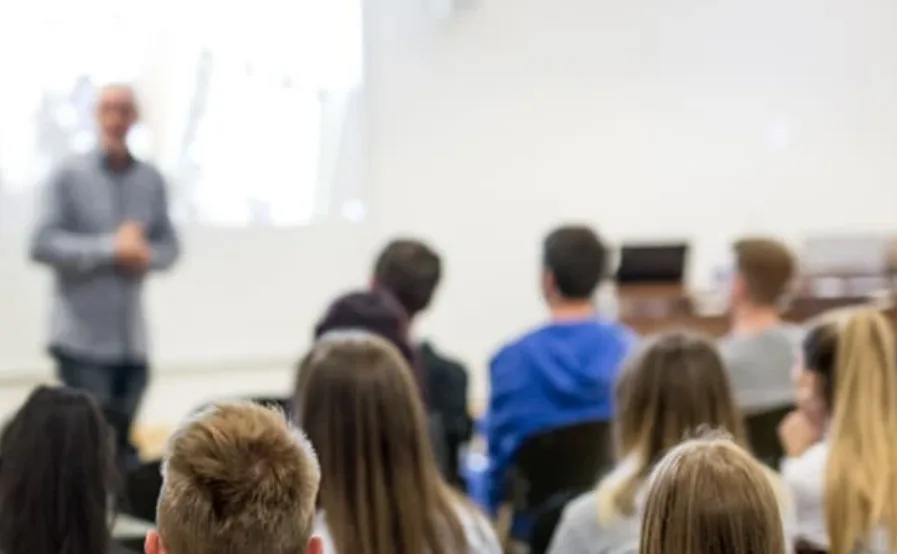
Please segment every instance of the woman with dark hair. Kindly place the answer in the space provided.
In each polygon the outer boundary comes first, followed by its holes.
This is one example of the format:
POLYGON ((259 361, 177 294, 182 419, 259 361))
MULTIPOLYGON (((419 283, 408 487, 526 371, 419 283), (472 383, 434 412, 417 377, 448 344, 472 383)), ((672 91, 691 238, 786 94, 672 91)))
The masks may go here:
POLYGON ((85 393, 71 389, 42 386, 34 390, 0 435, 0 551, 4 554, 107 554, 112 550, 109 530, 111 501, 114 497, 115 473, 112 437, 107 424, 93 399, 85 393))
POLYGON ((355 329, 363 330, 381 337, 395 346, 413 369, 417 367, 416 358, 408 337, 408 318, 404 310, 397 300, 388 293, 381 291, 359 291, 348 293, 337 298, 330 304, 325 314, 315 328, 314 336, 316 340, 331 331, 355 329))

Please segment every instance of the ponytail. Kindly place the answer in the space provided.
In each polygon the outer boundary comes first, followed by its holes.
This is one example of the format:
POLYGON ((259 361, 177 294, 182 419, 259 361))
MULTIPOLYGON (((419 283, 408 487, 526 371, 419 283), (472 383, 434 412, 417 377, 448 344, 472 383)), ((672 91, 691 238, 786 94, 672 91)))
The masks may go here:
POLYGON ((880 526, 887 529, 890 553, 897 554, 897 350, 893 328, 880 312, 871 309, 861 311, 850 317, 839 330, 833 380, 832 419, 829 438, 830 451, 825 478, 825 500, 826 520, 830 542, 830 554, 849 554, 864 543, 880 526))

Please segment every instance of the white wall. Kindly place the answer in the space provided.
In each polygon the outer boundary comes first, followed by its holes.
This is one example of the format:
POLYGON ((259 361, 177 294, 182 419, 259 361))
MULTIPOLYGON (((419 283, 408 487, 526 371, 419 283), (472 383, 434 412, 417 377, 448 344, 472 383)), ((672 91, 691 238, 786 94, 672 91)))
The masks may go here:
MULTIPOLYGON (((895 231, 897 116, 897 37, 889 29, 897 18, 897 4, 884 0, 853 3, 830 0, 685 0, 669 3, 598 0, 477 0, 449 22, 429 19, 426 0, 367 0, 367 163, 358 160, 371 194, 370 224, 350 230, 297 230, 265 242, 242 234, 214 247, 199 230, 192 235, 184 268, 152 288, 151 300, 161 361, 184 325, 165 325, 184 304, 197 307, 189 326, 209 326, 210 333, 195 345, 199 363, 215 353, 246 366, 246 372, 215 374, 213 379, 179 377, 173 358, 160 370, 144 414, 147 421, 169 421, 218 386, 239 388, 251 383, 274 390, 291 380, 284 346, 293 335, 298 351, 327 294, 363 280, 374 247, 394 233, 410 232, 433 240, 447 256, 447 278, 432 312, 418 329, 467 361, 476 374, 474 397, 482 397, 485 360, 499 342, 544 317, 536 291, 539 238, 551 226, 570 219, 592 222, 611 239, 684 237, 694 241, 692 281, 704 286, 733 236, 746 232, 771 231, 795 241, 820 229, 895 231)), ((13 310, 31 329, 41 329, 34 310, 44 291, 31 275, 13 274, 13 310)))
POLYGON ((692 282, 705 286, 733 236, 746 232, 768 231, 796 240, 817 230, 897 230, 897 160, 892 151, 897 142, 897 63, 897 36, 889 29, 897 19, 897 5, 887 0, 860 2, 789 0, 680 0, 673 2, 590 0, 479 0, 448 23, 428 21, 423 0, 371 0, 372 176, 381 230, 412 230, 432 238, 448 255, 448 279, 426 328, 480 368, 499 340, 539 320, 543 311, 535 293, 539 238, 547 228, 569 218, 592 222, 611 239, 685 237, 693 240, 692 282))

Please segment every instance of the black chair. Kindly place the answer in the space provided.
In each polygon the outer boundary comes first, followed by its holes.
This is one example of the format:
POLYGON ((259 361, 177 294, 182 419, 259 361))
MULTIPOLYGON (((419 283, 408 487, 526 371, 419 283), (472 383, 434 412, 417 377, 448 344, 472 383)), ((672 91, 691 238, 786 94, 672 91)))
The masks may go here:
POLYGON ((528 544, 530 554, 543 554, 547 549, 556 526, 564 508, 571 500, 594 487, 600 476, 613 467, 613 461, 610 423, 606 421, 575 424, 540 433, 527 439, 516 454, 507 478, 506 496, 499 513, 499 532, 507 550, 510 543, 510 528, 516 514, 529 513, 533 519, 533 525, 529 537, 524 541, 528 544))
POLYGON ((821 549, 814 545, 802 540, 798 540, 795 545, 795 554, 828 554, 828 550, 821 549))
POLYGON ((144 543, 145 539, 138 539, 128 539, 113 541, 113 542, 109 549, 109 554, 138 554, 144 552, 144 543))
POLYGON ((257 397, 251 397, 246 399, 260 405, 276 408, 281 410, 288 416, 292 416, 292 399, 287 397, 265 396, 261 396, 257 397))
POLYGON ((142 521, 155 523, 157 502, 162 488, 161 459, 142 464, 138 467, 127 472, 125 476, 125 501, 122 507, 122 512, 142 521))
POLYGON ((745 419, 745 425, 749 441, 756 458, 773 469, 777 470, 780 462, 785 454, 778 436, 778 428, 783 419, 794 409, 793 405, 789 404, 748 415, 745 419))
MULTIPOLYGON (((248 401, 259 405, 278 409, 284 412, 287 417, 292 417, 294 410, 293 401, 291 397, 269 396, 251 396, 247 397, 242 397, 232 398, 228 400, 248 401)), ((196 414, 205 410, 213 406, 215 402, 207 402, 196 409, 192 413, 196 414)))
POLYGON ((130 434, 132 423, 131 419, 125 414, 111 407, 102 407, 103 415, 111 431, 114 444, 116 463, 119 470, 122 474, 130 468, 135 467, 139 462, 139 456, 137 451, 130 439, 130 434))

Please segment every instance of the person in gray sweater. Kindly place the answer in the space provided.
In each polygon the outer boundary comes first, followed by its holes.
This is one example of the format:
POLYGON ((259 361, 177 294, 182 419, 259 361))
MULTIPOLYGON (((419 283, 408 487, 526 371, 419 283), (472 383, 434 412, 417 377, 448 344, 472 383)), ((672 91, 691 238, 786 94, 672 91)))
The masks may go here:
POLYGON ((86 390, 95 396, 116 429, 119 448, 128 449, 129 430, 148 380, 148 355, 145 319, 141 301, 144 280, 148 272, 170 268, 179 257, 179 244, 168 214, 168 206, 163 178, 153 166, 132 157, 125 139, 137 119, 137 109, 133 90, 121 84, 101 89, 98 105, 98 121, 101 134, 101 147, 97 150, 64 162, 51 177, 30 247, 31 259, 50 267, 54 277, 49 349, 56 361, 58 377, 68 386, 86 390))
MULTIPOLYGON (((612 472, 602 479, 595 490, 582 495, 566 507, 548 550, 548 554, 628 554, 638 552, 640 529, 649 477, 657 461, 688 437, 709 428, 730 434, 736 444, 745 447, 747 443, 740 414, 734 400, 721 357, 713 343, 700 336, 679 332, 662 335, 648 344, 625 365, 616 387, 614 424, 617 440, 618 463, 612 472)), ((776 475, 771 470, 763 470, 778 493, 787 537, 794 518, 793 509, 776 475)))
POLYGON ((748 238, 738 241, 734 246, 736 268, 730 291, 731 331, 719 344, 738 404, 744 413, 748 415, 790 405, 793 401, 792 371, 796 365, 797 355, 804 332, 800 327, 782 321, 780 311, 795 275, 795 260, 787 246, 778 240, 765 238, 748 238))

